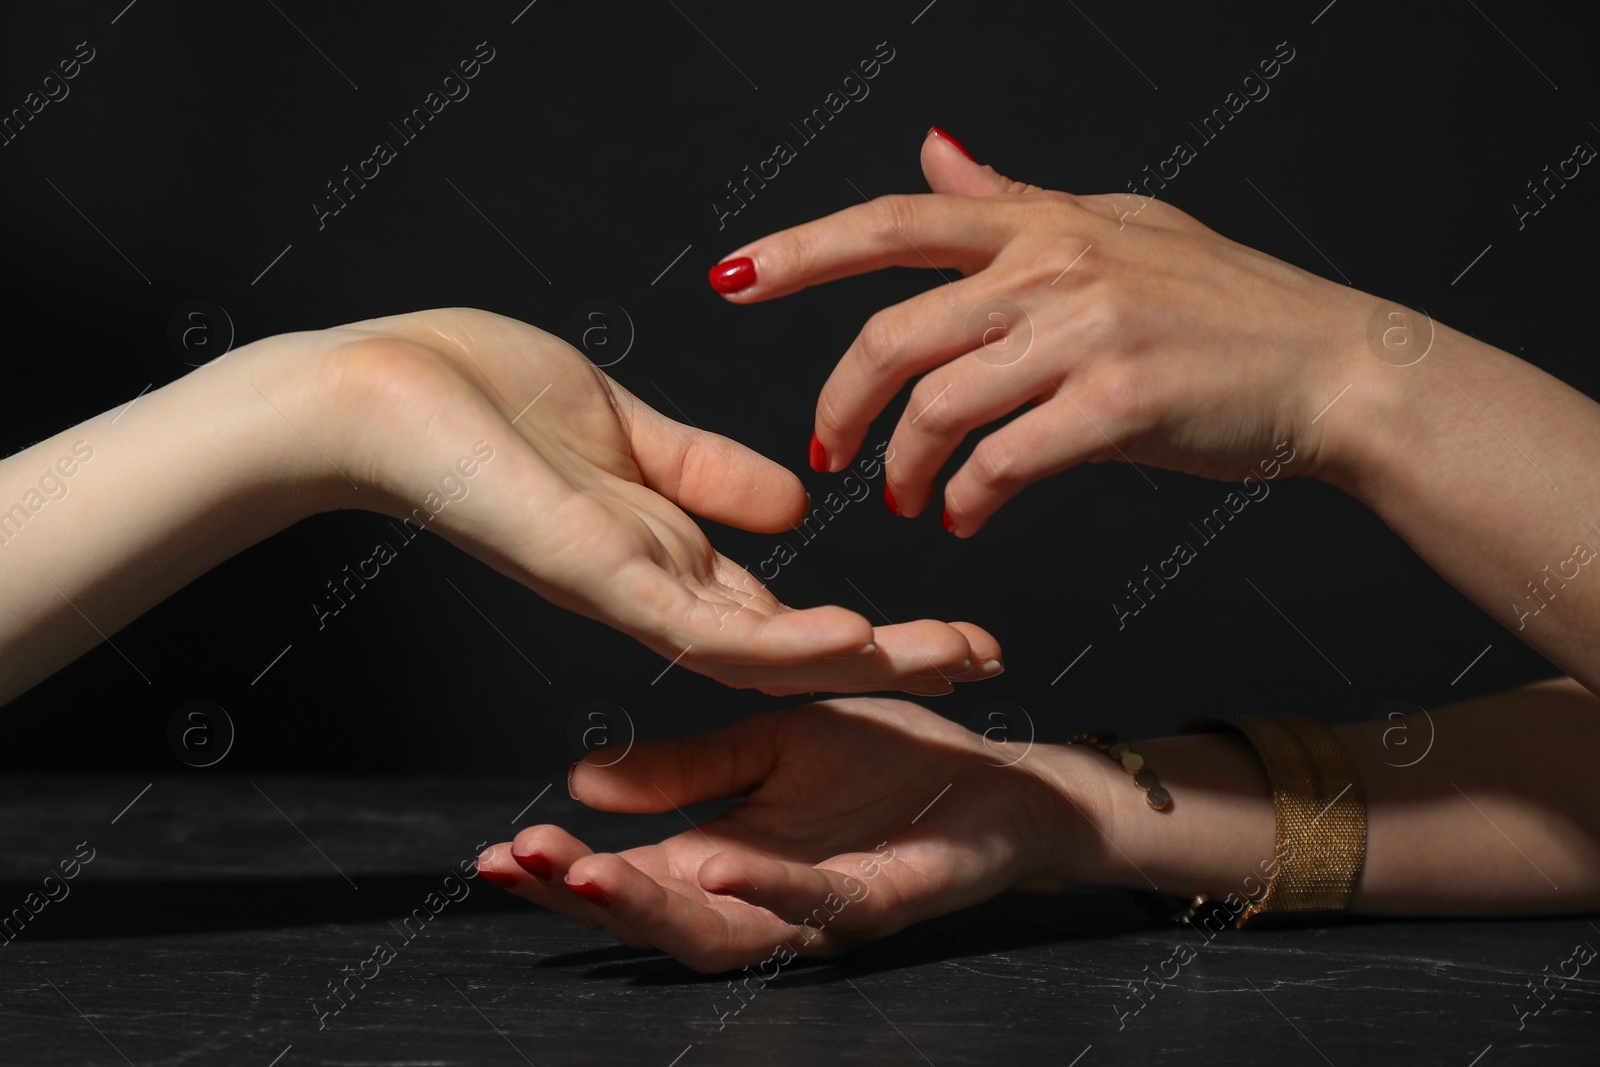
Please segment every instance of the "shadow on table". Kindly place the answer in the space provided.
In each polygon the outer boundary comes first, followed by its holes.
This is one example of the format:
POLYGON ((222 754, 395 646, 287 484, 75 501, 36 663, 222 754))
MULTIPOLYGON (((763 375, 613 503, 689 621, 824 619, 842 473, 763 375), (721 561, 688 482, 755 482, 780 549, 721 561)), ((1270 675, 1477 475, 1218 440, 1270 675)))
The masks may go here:
MULTIPOLYGON (((1134 931, 1155 929, 1167 925, 1128 894, 1117 891, 1087 891, 1051 897, 1008 894, 960 912, 919 924, 884 940, 865 945, 838 959, 794 961, 773 984, 793 987, 829 984, 860 976, 926 964, 1019 951, 1040 946, 1081 940, 1107 938, 1134 931)), ((588 977, 645 986, 691 985, 698 983, 725 984, 730 975, 699 975, 660 953, 617 946, 550 957, 537 965, 543 968, 586 969, 588 977)))
MULTIPOLYGON (((326 923, 398 920, 415 908, 424 908, 428 893, 444 889, 445 871, 437 875, 413 874, 358 875, 354 882, 338 877, 282 877, 214 878, 173 881, 89 880, 61 883, 70 891, 58 900, 47 900, 39 881, 0 880, 0 901, 9 907, 0 917, 13 935, 25 928, 28 940, 122 937, 310 926, 326 923)), ((473 880, 457 881, 456 898, 438 911, 441 917, 473 912, 527 911, 529 904, 495 887, 473 880)))

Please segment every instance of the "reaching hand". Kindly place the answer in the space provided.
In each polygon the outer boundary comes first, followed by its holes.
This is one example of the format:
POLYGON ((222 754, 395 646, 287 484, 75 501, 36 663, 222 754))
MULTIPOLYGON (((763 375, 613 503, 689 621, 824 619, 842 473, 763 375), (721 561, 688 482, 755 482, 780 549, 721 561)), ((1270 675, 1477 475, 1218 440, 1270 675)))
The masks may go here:
POLYGON ((362 322, 330 331, 336 352, 321 364, 326 411, 338 436, 333 452, 344 476, 327 480, 336 506, 375 508, 397 517, 432 518, 440 534, 562 607, 607 622, 670 660, 730 685, 779 694, 903 689, 925 694, 949 692, 950 682, 999 674, 999 646, 989 634, 971 624, 924 621, 874 628, 864 617, 840 607, 788 609, 744 570, 714 550, 687 512, 752 531, 779 532, 802 520, 808 499, 796 476, 732 440, 673 422, 639 401, 564 342, 521 322, 480 311, 448 309, 362 322), (476 468, 470 483, 451 469, 478 442, 493 459, 476 468), (443 471, 462 495, 446 504, 439 492, 443 471))
POLYGON ((945 137, 930 132, 921 159, 932 195, 886 196, 766 237, 737 251, 712 270, 713 284, 733 303, 760 302, 828 281, 890 266, 952 270, 966 275, 870 317, 825 384, 818 400, 811 462, 819 470, 838 470, 850 462, 874 420, 908 381, 921 375, 892 438, 884 492, 891 511, 917 516, 934 498, 934 480, 967 434, 1028 404, 1037 406, 983 439, 944 489, 945 522, 959 537, 972 535, 1009 499, 1035 480, 1084 462, 1131 460, 1215 478, 1272 477, 1300 451, 1290 474, 1314 474, 1327 424, 1315 426, 1319 412, 1355 379, 1349 366, 1370 364, 1365 330, 1380 301, 1229 241, 1165 202, 1129 194, 1074 196, 1018 183, 974 162, 945 137))
POLYGON ((605 749, 574 765, 570 780, 573 795, 596 810, 658 813, 709 799, 745 795, 745 801, 718 818, 653 845, 600 855, 555 825, 532 826, 481 855, 478 867, 494 882, 590 925, 604 927, 625 944, 661 949, 701 972, 716 972, 766 960, 834 955, 922 920, 977 903, 1009 888, 1052 893, 1073 887, 1099 849, 1096 835, 1074 809, 1091 816, 1110 761, 1082 749, 994 743, 911 703, 880 699, 844 699, 755 716, 711 734, 639 742, 620 760, 605 749), (1064 802, 1066 782, 1079 800, 1064 802))

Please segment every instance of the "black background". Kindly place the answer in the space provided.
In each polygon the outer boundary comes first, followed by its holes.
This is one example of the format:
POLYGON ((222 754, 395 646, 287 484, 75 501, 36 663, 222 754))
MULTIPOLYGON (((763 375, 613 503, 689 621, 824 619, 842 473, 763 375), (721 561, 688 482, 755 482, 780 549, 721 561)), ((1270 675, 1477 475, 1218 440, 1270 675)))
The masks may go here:
MULTIPOLYGON (((1587 329, 1597 205, 1587 169, 1520 232, 1511 202, 1578 142, 1600 143, 1592 40, 1576 26, 1582 5, 1484 3, 979 4, 961 0, 765 5, 730 2, 332 5, 109 2, 8 11, 0 41, 0 109, 9 112, 85 39, 97 56, 0 154, 7 339, 0 430, 9 453, 186 372, 167 340, 169 318, 191 299, 224 307, 238 341, 432 306, 479 306, 562 333, 585 300, 625 307, 638 337, 611 374, 649 403, 741 440, 798 470, 817 499, 840 482, 804 467, 815 392, 868 314, 937 283, 929 272, 889 270, 747 309, 727 306, 706 285, 704 269, 745 241, 887 192, 923 190, 917 148, 935 123, 1007 175, 1074 192, 1120 191, 1286 40, 1296 58, 1169 186, 1165 197, 1233 239, 1411 306, 1528 359, 1594 396, 1597 381, 1587 329), (311 204, 483 40, 496 51, 464 100, 451 105, 320 232, 311 204), (723 230, 711 204, 885 40, 896 58, 723 230)), ((973 619, 1001 638, 1009 672, 936 703, 957 720, 1000 698, 1026 707, 1046 740, 1101 722, 1135 735, 1157 734, 1206 709, 1304 710, 1335 721, 1368 718, 1393 697, 1435 706, 1550 674, 1551 668, 1429 571, 1375 518, 1335 489, 1305 480, 1278 483, 1121 633, 1109 603, 1228 491, 1223 484, 1118 464, 1075 470, 1028 490, 971 542, 948 537, 934 515, 895 521, 874 497, 843 511, 773 584, 790 604, 842 603, 871 617, 973 619)), ((168 716, 191 698, 226 707, 239 733, 229 757, 205 774, 274 770, 551 772, 572 758, 566 728, 574 709, 596 698, 626 707, 642 736, 702 729, 780 703, 679 670, 600 624, 565 614, 434 537, 416 543, 320 633, 310 601, 384 533, 377 515, 315 517, 232 560, 114 636, 124 658, 104 644, 6 708, 0 766, 182 771, 165 740, 168 716), (495 621, 498 636, 446 579, 495 621)), ((771 553, 774 538, 711 528, 715 543, 751 568, 771 553)), ((173 481, 204 480, 211 457, 198 455, 173 481)), ((868 439, 886 438, 898 403, 868 439)))

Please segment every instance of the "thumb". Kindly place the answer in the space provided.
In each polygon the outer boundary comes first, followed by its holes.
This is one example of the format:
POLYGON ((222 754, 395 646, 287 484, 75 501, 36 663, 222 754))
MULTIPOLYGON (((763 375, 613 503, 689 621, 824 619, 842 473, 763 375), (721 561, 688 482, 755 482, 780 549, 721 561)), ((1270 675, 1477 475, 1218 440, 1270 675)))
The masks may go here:
POLYGON ((573 764, 569 772, 569 793, 588 807, 608 812, 657 813, 704 801, 745 795, 755 790, 771 775, 778 757, 777 713, 765 713, 738 721, 723 729, 703 734, 638 741, 620 757, 613 756, 610 749, 602 749, 573 764))
POLYGON ((925 138, 921 151, 921 165, 930 189, 935 193, 976 197, 985 197, 999 194, 1038 191, 1037 187, 1014 181, 1000 174, 990 166, 980 165, 961 143, 938 127, 932 127, 925 138))
POLYGON ((630 440, 633 458, 646 486, 692 514, 753 532, 776 533, 791 529, 806 513, 808 499, 801 482, 791 471, 735 440, 674 421, 612 383, 630 440))

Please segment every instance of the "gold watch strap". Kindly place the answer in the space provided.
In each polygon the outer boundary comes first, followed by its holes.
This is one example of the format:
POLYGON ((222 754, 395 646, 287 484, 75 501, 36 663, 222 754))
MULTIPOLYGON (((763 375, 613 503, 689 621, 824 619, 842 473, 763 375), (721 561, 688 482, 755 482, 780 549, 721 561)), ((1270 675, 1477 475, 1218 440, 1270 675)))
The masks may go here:
POLYGON ((1235 924, 1240 927, 1255 919, 1260 926, 1330 921, 1344 915, 1364 861, 1366 849, 1366 805, 1350 752, 1327 726, 1302 714, 1238 714, 1198 718, 1185 725, 1184 732, 1232 730, 1244 735, 1262 759, 1273 794, 1276 822, 1276 845, 1265 892, 1241 912, 1235 924))

